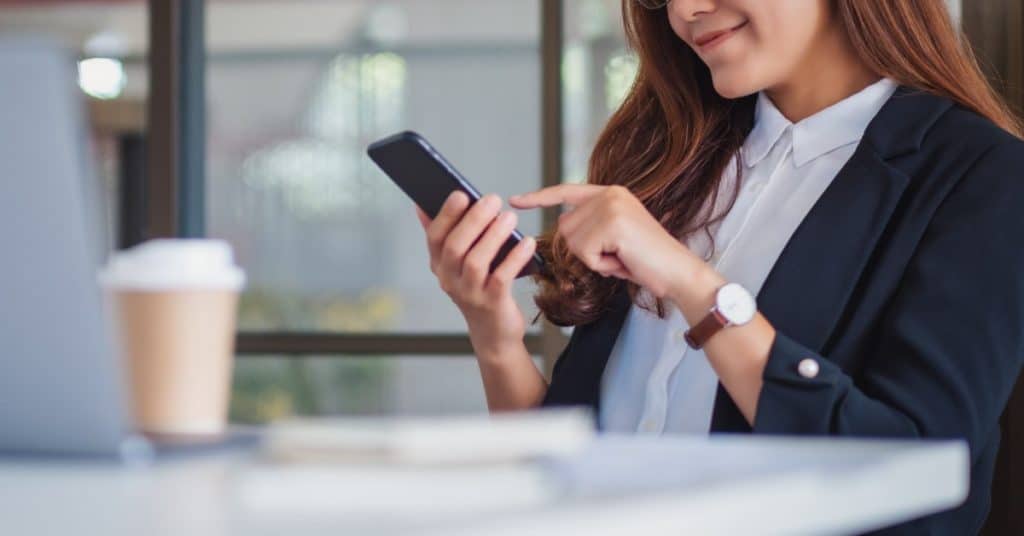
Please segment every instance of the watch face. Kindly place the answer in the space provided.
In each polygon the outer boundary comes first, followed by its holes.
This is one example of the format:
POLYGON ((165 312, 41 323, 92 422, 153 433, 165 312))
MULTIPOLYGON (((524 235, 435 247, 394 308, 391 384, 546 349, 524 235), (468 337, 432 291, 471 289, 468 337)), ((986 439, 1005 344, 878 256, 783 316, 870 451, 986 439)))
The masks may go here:
POLYGON ((718 291, 716 299, 716 306, 719 312, 730 324, 737 325, 745 324, 754 318, 756 311, 756 304, 754 299, 746 289, 737 283, 730 283, 725 285, 718 291))

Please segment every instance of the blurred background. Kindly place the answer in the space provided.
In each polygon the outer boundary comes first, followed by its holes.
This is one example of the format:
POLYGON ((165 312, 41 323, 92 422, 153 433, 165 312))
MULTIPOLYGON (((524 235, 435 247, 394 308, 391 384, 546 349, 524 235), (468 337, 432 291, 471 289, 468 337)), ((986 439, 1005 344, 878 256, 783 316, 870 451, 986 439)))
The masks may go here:
MULTIPOLYGON (((210 236, 230 240, 250 282, 242 301, 232 415, 236 421, 263 422, 293 414, 436 414, 486 411, 486 404, 461 315, 437 286, 429 270, 422 235, 409 201, 364 156, 368 143, 399 130, 414 129, 426 136, 481 190, 506 196, 562 181, 584 181, 588 153, 598 131, 631 85, 637 64, 623 43, 619 0, 150 0, 0 0, 0 34, 42 32, 60 39, 79 54, 79 83, 89 106, 99 177, 108 196, 110 247, 126 247, 153 235, 210 236)), ((562 330, 537 322, 527 340, 540 365, 548 369, 566 339, 562 330)), ((535 211, 521 214, 521 231, 536 235, 550 216, 535 211)), ((528 318, 535 316, 531 283, 520 280, 515 291, 528 318)), ((953 0, 948 3, 955 18, 997 19, 1000 13, 964 9, 953 0)))

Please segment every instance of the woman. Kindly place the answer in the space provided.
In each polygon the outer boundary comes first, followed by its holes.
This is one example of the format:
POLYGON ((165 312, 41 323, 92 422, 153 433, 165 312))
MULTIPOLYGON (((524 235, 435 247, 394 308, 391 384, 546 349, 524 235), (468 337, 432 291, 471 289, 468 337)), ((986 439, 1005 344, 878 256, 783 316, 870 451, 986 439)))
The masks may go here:
POLYGON ((972 457, 971 496, 960 508, 895 528, 901 533, 962 534, 977 532, 986 516, 998 438, 997 422, 1021 367, 1024 339, 1024 191, 1021 126, 987 84, 967 47, 962 45, 941 0, 628 0, 623 3, 626 34, 641 63, 632 89, 599 138, 591 158, 587 184, 555 186, 510 199, 516 209, 568 204, 555 229, 536 243, 525 239, 492 274, 489 263, 516 223, 494 195, 470 207, 465 195, 454 194, 433 222, 423 216, 434 274, 465 316, 492 411, 545 405, 586 404, 597 409, 603 429, 641 433, 740 432, 884 437, 967 438, 972 457), (548 386, 523 345, 525 322, 509 291, 510 282, 537 246, 549 263, 535 302, 552 323, 577 326, 548 386))

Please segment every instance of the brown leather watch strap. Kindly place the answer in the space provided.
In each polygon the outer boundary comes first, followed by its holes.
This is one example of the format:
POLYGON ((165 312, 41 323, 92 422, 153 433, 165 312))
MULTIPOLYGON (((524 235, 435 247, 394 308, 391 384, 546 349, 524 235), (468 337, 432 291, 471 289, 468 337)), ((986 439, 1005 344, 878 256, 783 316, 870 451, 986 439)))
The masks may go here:
POLYGON ((714 308, 697 325, 686 331, 684 338, 690 347, 697 350, 701 349, 710 338, 728 325, 728 321, 714 308))

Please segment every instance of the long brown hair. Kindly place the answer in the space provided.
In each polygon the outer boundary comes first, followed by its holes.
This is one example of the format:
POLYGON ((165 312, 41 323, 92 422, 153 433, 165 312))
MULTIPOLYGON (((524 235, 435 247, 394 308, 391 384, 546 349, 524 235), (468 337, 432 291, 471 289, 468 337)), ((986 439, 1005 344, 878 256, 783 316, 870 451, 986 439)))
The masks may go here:
MULTIPOLYGON (((636 79, 620 107, 614 112, 598 138, 589 161, 587 183, 602 185, 620 184, 628 188, 673 235, 684 238, 696 232, 704 232, 725 214, 713 214, 708 210, 718 193, 723 173, 752 127, 755 97, 724 99, 714 90, 709 69, 670 27, 664 8, 650 11, 633 0, 622 0, 622 12, 627 43, 640 60, 636 79)), ((833 0, 833 10, 841 26, 869 69, 898 83, 947 98, 983 116, 1020 138, 1022 125, 984 77, 965 37, 955 30, 943 0, 833 0)), ((535 300, 542 314, 557 325, 581 325, 593 321, 606 310, 611 299, 625 284, 632 300, 636 301, 639 288, 634 283, 594 273, 569 252, 564 241, 553 229, 539 237, 537 248, 548 261, 548 270, 536 277, 539 287, 535 300)), ((640 304, 664 316, 663 302, 640 304)), ((734 202, 738 191, 733 188, 728 206, 734 202)))

